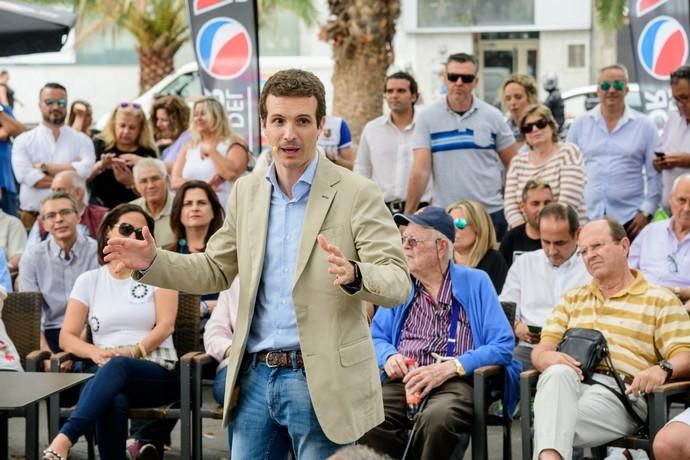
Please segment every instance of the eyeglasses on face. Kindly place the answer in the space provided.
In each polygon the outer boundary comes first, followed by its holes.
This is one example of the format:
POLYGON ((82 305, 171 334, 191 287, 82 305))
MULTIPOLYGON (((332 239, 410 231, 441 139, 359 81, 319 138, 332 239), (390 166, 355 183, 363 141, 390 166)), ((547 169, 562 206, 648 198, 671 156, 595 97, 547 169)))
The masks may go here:
POLYGON ((455 83, 459 78, 463 83, 467 84, 471 83, 475 80, 476 76, 472 74, 447 73, 447 79, 451 82, 455 83))
POLYGON ((620 80, 616 80, 612 81, 605 80, 601 82, 599 86, 602 91, 608 91, 612 86, 614 90, 618 91, 622 91, 625 87, 625 82, 624 82, 620 80))
POLYGON ((141 105, 137 103, 121 102, 119 105, 119 107, 125 109, 130 107, 138 111, 142 109, 141 105))
POLYGON ((532 132, 534 127, 536 127, 540 130, 545 128, 545 127, 549 125, 547 120, 543 118, 542 118, 538 120, 530 123, 525 123, 521 126, 521 130, 522 134, 527 134, 532 132))
POLYGON ((142 228, 136 228, 132 225, 128 223, 122 223, 115 226, 117 227, 120 234, 125 237, 129 237, 134 232, 136 240, 144 240, 143 232, 142 228))
POLYGON ((64 208, 54 212, 48 212, 43 215, 43 220, 46 221, 52 221, 56 219, 58 215, 63 218, 76 213, 76 210, 72 208, 64 208))
POLYGON ((439 241, 437 240, 428 240, 418 239, 414 237, 410 236, 402 236, 402 243, 404 246, 407 242, 411 248, 415 248, 416 247, 420 244, 429 241, 439 241))
POLYGON ((606 246, 612 244, 616 244, 619 242, 613 241, 603 242, 595 243, 587 247, 579 247, 579 251, 580 255, 584 258, 589 254, 597 253, 606 246))
POLYGON ((46 98, 48 99, 44 99, 43 103, 47 106, 50 107, 56 104, 61 108, 66 108, 67 104, 67 100, 63 98, 59 99, 46 98))

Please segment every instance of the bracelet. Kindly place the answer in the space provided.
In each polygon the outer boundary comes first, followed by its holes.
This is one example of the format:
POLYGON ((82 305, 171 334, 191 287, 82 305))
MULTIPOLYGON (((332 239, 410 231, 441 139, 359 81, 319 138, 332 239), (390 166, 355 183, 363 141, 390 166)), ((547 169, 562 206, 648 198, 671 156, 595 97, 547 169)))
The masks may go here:
POLYGON ((145 358, 147 355, 146 349, 144 347, 141 343, 137 343, 137 346, 141 354, 140 358, 145 358))
POLYGON ((140 353, 139 348, 135 345, 133 345, 129 347, 130 351, 131 354, 133 359, 137 359, 140 357, 139 354, 140 353))

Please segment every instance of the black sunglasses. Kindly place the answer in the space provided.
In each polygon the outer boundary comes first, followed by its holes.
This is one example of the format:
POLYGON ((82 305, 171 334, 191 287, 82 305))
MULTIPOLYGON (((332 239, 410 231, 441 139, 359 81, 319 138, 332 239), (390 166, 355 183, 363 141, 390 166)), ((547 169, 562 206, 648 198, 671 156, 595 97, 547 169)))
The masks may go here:
POLYGON ((460 78, 463 83, 467 84, 471 83, 475 80, 476 76, 471 74, 470 74, 447 73, 447 79, 451 82, 455 83, 460 78))
POLYGON ((142 228, 134 228, 134 226, 128 223, 124 223, 116 225, 120 234, 125 237, 129 237, 134 232, 136 240, 144 240, 143 232, 142 228))
POLYGON ((522 125, 520 129, 522 133, 523 134, 527 134, 532 132, 534 127, 536 126, 539 130, 543 129, 548 125, 548 121, 546 119, 542 118, 532 123, 526 123, 522 125))

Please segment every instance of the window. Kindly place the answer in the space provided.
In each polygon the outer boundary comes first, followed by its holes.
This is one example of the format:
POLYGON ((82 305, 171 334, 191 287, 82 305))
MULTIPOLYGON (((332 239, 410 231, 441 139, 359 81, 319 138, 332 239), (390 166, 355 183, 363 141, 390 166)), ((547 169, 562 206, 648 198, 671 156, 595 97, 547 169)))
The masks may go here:
POLYGON ((568 68, 585 68, 585 44, 575 44, 573 45, 568 45, 568 68))
POLYGON ((529 25, 534 24, 534 0, 484 0, 480 2, 473 0, 417 0, 418 22, 418 27, 459 27, 509 25, 529 25))

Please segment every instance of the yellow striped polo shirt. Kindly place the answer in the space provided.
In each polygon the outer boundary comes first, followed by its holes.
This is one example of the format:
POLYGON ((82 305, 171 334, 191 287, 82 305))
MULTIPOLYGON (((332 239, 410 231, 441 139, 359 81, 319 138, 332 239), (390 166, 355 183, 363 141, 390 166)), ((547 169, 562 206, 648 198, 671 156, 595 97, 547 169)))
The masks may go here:
POLYGON ((638 372, 654 365, 662 359, 668 359, 680 351, 690 351, 690 317, 676 296, 665 288, 648 283, 640 271, 630 270, 635 278, 631 285, 608 299, 604 298, 599 288, 593 283, 577 287, 566 292, 560 302, 554 309, 541 334, 542 342, 558 343, 567 329, 576 327, 600 330, 607 340, 613 363, 619 373, 632 377, 638 372))

